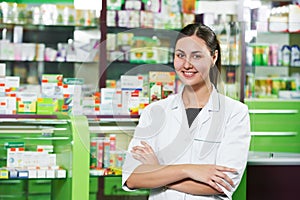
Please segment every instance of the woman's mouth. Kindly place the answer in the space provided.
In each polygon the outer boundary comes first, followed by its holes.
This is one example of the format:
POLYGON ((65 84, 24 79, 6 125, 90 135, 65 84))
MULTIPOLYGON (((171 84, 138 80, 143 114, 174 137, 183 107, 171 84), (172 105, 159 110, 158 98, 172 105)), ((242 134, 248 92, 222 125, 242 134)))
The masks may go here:
POLYGON ((197 72, 184 71, 182 72, 184 76, 185 77, 189 78, 194 76, 197 72))

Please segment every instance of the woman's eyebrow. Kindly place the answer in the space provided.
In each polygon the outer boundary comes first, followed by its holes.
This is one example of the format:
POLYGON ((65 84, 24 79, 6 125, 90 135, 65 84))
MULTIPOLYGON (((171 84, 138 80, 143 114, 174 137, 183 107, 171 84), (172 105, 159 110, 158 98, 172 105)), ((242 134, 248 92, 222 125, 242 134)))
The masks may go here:
POLYGON ((202 51, 192 51, 191 54, 202 53, 202 51))
MULTIPOLYGON (((192 51, 191 54, 202 53, 202 51, 198 50, 200 51, 192 51)), ((180 49, 176 49, 176 51, 178 51, 182 53, 186 53, 184 51, 180 49)))
POLYGON ((176 49, 176 51, 181 51, 179 52, 184 53, 184 51, 180 49, 176 49))

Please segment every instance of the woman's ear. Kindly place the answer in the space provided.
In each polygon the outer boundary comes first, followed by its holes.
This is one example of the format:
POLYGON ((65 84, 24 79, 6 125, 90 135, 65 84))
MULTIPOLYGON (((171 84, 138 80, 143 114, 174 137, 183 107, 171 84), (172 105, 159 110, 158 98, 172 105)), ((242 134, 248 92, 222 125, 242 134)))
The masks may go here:
POLYGON ((215 50, 213 53, 212 57, 213 59, 213 65, 215 65, 218 58, 218 50, 215 50))

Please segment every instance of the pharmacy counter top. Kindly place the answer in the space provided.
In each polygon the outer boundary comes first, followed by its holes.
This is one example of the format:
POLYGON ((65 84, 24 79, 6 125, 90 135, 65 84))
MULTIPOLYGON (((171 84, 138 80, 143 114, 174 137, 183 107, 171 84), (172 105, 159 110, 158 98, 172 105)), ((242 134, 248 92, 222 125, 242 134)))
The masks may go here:
POLYGON ((300 165, 300 153, 293 153, 273 152, 256 152, 250 151, 248 157, 248 165, 300 165))

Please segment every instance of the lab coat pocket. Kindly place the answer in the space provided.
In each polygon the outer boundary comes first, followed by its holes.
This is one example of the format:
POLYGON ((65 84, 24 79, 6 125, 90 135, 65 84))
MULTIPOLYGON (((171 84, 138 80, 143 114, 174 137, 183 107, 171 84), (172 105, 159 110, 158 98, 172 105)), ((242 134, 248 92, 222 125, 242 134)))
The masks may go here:
POLYGON ((207 157, 208 157, 209 160, 215 160, 215 157, 217 153, 219 147, 221 143, 225 128, 223 123, 222 122, 221 124, 219 119, 218 123, 206 123, 198 130, 198 134, 194 136, 195 151, 199 159, 202 160, 207 157))
POLYGON ((203 161, 204 159, 208 160, 207 159, 211 160, 211 162, 214 162, 215 160, 216 155, 218 151, 219 145, 220 147, 221 141, 219 140, 208 140, 205 138, 194 138, 195 150, 197 156, 199 160, 203 161))

